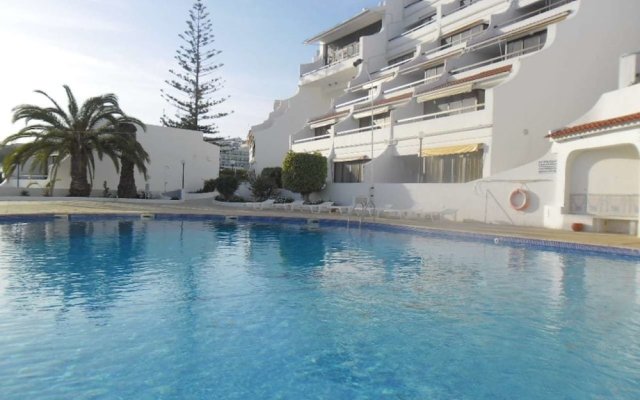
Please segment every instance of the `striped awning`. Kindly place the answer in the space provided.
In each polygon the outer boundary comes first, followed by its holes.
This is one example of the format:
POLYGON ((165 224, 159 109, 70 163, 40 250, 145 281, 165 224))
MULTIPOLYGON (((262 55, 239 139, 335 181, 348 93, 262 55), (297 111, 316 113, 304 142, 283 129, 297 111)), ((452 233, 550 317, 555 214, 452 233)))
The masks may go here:
POLYGON ((385 107, 380 107, 359 112, 353 114, 353 117, 356 119, 371 117, 371 115, 376 115, 383 114, 387 112, 389 112, 390 108, 389 106, 383 106, 385 107))
POLYGON ((364 155, 346 155, 342 157, 337 157, 332 160, 335 163, 353 162, 358 161, 369 161, 370 159, 368 156, 364 155))
POLYGON ((473 83, 467 83, 465 84, 458 85, 427 93, 427 94, 417 97, 417 102, 422 103, 430 100, 434 100, 438 99, 471 92, 473 89, 473 83))
POLYGON ((334 125, 339 120, 336 118, 332 119, 331 119, 315 123, 310 125, 310 129, 314 129, 326 126, 334 125))
POLYGON ((423 157, 431 157, 453 155, 471 153, 476 152, 482 149, 483 145, 481 142, 477 144, 470 144, 450 146, 431 148, 423 149, 421 155, 423 157))

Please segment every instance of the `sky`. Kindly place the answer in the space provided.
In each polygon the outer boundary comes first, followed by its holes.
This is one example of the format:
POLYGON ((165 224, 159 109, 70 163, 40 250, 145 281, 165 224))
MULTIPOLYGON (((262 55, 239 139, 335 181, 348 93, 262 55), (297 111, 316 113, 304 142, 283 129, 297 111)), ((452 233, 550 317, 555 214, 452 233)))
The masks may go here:
MULTIPOLYGON (((3 55, 0 61, 0 139, 14 132, 24 125, 11 124, 11 109, 20 104, 46 105, 45 97, 35 94, 33 90, 43 90, 62 103, 65 99, 62 84, 68 84, 79 101, 103 93, 116 93, 124 111, 148 124, 157 124, 164 111, 171 116, 175 110, 160 97, 160 90, 168 87, 164 82, 169 76, 168 70, 177 67, 173 56, 180 43, 178 34, 183 32, 192 0, 0 0, 0 41, 3 55)), ((378 0, 203 0, 210 13, 216 40, 213 46, 223 52, 213 59, 225 64, 218 75, 226 82, 224 89, 216 94, 231 98, 213 111, 234 111, 230 116, 217 120, 222 136, 246 137, 250 127, 265 120, 272 109, 274 100, 288 98, 296 93, 300 64, 309 62, 317 50, 314 46, 303 45, 303 41, 351 17, 364 8, 376 6, 378 0)))

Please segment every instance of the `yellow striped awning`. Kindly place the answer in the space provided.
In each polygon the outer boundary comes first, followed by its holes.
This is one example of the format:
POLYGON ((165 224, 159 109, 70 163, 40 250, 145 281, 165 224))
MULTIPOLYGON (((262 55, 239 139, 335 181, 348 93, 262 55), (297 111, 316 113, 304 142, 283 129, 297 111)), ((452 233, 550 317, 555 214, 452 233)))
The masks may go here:
POLYGON ((477 144, 470 144, 450 146, 422 149, 422 157, 430 157, 452 155, 471 153, 478 151, 482 149, 483 145, 482 142, 477 144))

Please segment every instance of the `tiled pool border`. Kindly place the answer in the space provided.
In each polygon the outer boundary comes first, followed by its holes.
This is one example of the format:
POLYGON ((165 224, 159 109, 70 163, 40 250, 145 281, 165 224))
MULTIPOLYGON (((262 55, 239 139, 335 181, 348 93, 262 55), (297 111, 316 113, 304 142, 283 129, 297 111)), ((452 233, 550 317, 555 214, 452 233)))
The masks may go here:
MULTIPOLYGON (((640 249, 635 249, 561 241, 529 238, 489 233, 469 232, 434 228, 392 224, 380 222, 364 222, 335 219, 276 216, 259 216, 237 215, 237 222, 275 224, 308 225, 310 218, 318 222, 319 227, 363 228, 368 230, 419 235, 419 236, 489 243, 514 247, 530 247, 542 250, 563 250, 584 252, 600 255, 608 255, 640 259, 640 249)), ((123 213, 119 214, 107 213, 86 214, 78 213, 65 215, 69 221, 130 220, 140 220, 143 213, 123 213)), ((210 214, 166 213, 154 213, 154 220, 160 221, 181 220, 193 221, 206 220, 223 222, 227 219, 228 215, 210 214)), ((61 216, 54 214, 21 214, 17 215, 0 215, 0 224, 38 222, 47 222, 59 220, 61 216)))

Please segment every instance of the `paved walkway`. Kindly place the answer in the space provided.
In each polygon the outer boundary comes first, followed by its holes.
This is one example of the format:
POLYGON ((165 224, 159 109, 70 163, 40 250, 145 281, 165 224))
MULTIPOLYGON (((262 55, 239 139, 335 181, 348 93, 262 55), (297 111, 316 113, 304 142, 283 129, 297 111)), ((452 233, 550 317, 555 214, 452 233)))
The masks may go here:
MULTIPOLYGON (((290 216, 312 218, 347 219, 348 217, 335 214, 312 214, 308 213, 267 210, 253 210, 214 205, 211 200, 202 200, 171 204, 129 203, 114 201, 67 200, 63 201, 0 201, 0 215, 57 214, 104 214, 173 213, 235 215, 290 216)), ((500 225, 493 225, 471 222, 457 223, 449 221, 433 221, 418 219, 403 219, 377 218, 377 222, 403 226, 422 227, 452 231, 482 233, 500 236, 508 236, 537 239, 635 249, 640 249, 640 238, 626 235, 563 231, 540 228, 500 225)), ((372 221, 371 217, 365 220, 372 221)))

